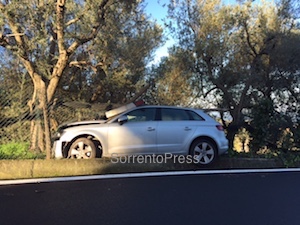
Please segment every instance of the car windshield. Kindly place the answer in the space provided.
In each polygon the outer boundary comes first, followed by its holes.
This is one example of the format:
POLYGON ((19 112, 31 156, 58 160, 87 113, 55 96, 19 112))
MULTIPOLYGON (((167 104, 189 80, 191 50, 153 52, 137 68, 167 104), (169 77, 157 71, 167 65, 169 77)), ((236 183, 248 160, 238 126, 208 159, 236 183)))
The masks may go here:
POLYGON ((104 122, 107 123, 111 121, 121 115, 119 114, 114 116, 113 116, 109 118, 104 122))

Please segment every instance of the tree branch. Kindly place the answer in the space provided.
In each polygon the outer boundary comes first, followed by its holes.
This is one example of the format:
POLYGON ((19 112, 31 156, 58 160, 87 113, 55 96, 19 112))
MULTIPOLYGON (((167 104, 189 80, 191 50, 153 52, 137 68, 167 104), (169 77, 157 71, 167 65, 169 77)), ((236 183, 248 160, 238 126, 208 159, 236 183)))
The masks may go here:
POLYGON ((47 97, 49 102, 53 98, 55 91, 62 74, 68 63, 69 58, 78 48, 80 46, 84 44, 89 41, 93 40, 97 35, 101 27, 105 22, 105 18, 106 8, 110 6, 110 5, 114 3, 112 0, 103 0, 98 9, 98 17, 97 22, 93 28, 90 34, 86 37, 79 38, 72 43, 68 48, 65 47, 64 40, 64 30, 65 26, 64 22, 65 12, 65 0, 57 0, 56 10, 57 16, 57 40, 59 52, 59 57, 57 62, 53 70, 50 82, 48 86, 47 93, 47 97))
POLYGON ((248 28, 248 26, 245 20, 243 23, 245 29, 246 35, 246 37, 247 43, 254 55, 255 56, 259 55, 258 54, 256 51, 254 46, 252 46, 250 38, 250 34, 248 28))
POLYGON ((57 35, 58 49, 60 54, 64 54, 62 53, 65 52, 64 39, 64 25, 65 7, 65 0, 57 0, 56 8, 57 24, 57 28, 56 26, 57 31, 57 35))
POLYGON ((87 13, 90 8, 91 7, 89 7, 85 9, 81 15, 80 15, 76 18, 72 19, 67 22, 66 22, 65 26, 67 27, 73 24, 74 24, 83 18, 86 13, 87 13))
POLYGON ((94 39, 97 35, 101 27, 101 26, 105 24, 105 12, 106 12, 105 8, 106 8, 113 4, 113 2, 110 3, 111 0, 103 0, 98 9, 98 15, 97 22, 93 27, 90 34, 87 36, 79 38, 71 44, 67 50, 68 55, 69 55, 76 51, 77 48, 82 45, 94 39))
POLYGON ((55 54, 56 47, 57 35, 55 31, 54 31, 52 26, 51 25, 50 30, 51 35, 50 42, 49 52, 48 59, 48 64, 53 65, 54 63, 54 59, 53 61, 55 54))
MULTIPOLYGON (((19 52, 19 56, 21 60, 32 79, 34 79, 35 73, 35 69, 33 65, 28 58, 28 54, 29 48, 28 50, 26 42, 24 39, 24 34, 21 30, 17 22, 15 22, 13 17, 8 13, 4 10, 6 6, 1 3, 0 4, 0 8, 5 16, 6 16, 8 24, 11 30, 12 34, 9 34, 9 36, 13 36, 15 40, 17 45, 16 47, 19 52)), ((1 42, 1 45, 5 47, 9 46, 13 47, 7 40, 4 35, 0 38, 1 42)))

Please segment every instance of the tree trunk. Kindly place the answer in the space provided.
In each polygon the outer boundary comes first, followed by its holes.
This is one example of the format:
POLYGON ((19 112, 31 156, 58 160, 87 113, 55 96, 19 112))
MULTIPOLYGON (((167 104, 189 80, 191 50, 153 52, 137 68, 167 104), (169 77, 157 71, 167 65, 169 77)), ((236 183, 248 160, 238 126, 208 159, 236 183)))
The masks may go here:
POLYGON ((30 108, 30 112, 35 115, 33 120, 31 124, 31 149, 37 151, 46 151, 46 159, 50 159, 52 154, 51 151, 51 138, 49 122, 49 113, 47 109, 47 95, 45 82, 41 78, 40 76, 36 76, 34 80, 34 92, 32 98, 28 103, 30 108))
POLYGON ((45 149, 44 145, 44 141, 43 132, 42 126, 40 118, 36 117, 31 122, 31 144, 30 149, 35 152, 41 152, 45 149))
POLYGON ((231 124, 230 124, 227 129, 227 136, 226 134, 229 144, 229 150, 233 150, 234 148, 234 139, 236 134, 238 130, 236 126, 231 124))

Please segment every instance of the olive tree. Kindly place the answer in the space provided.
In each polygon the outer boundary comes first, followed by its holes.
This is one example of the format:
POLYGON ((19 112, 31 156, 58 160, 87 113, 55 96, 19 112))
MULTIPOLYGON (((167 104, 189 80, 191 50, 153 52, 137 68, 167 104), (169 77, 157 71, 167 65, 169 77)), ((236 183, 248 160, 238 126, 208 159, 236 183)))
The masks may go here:
MULTIPOLYGON (((72 69, 88 65, 96 70, 99 76, 101 71, 115 73, 109 69, 122 65, 124 57, 114 54, 112 58, 109 54, 125 48, 130 50, 130 46, 139 45, 142 54, 126 55, 127 58, 133 57, 138 62, 144 62, 161 40, 161 29, 153 23, 149 22, 141 6, 142 1, 122 0, 118 1, 110 0, 90 0, 86 1, 76 0, 72 1, 62 0, 28 0, 20 2, 16 0, 1 0, 0 5, 0 45, 14 57, 18 57, 30 77, 33 90, 32 98, 28 103, 31 111, 38 110, 43 116, 42 120, 38 119, 32 122, 32 131, 40 131, 43 136, 32 133, 31 143, 33 148, 38 147, 42 150, 46 148, 47 158, 51 158, 51 147, 49 121, 47 107, 52 101, 58 86, 63 79, 72 80, 72 69), (143 40, 148 44, 142 45, 143 40), (116 44, 116 48, 112 49, 116 44)), ((127 72, 124 65, 120 67, 119 76, 125 76, 133 73, 131 65, 127 65, 127 72)))
MULTIPOLYGON (((195 91, 191 99, 195 99, 194 103, 204 100, 215 106, 228 109, 231 119, 225 125, 227 129, 227 136, 230 142, 230 148, 233 148, 233 139, 239 128, 244 125, 245 109, 251 109, 252 105, 259 99, 266 96, 273 97, 273 84, 277 79, 275 75, 278 71, 289 72, 294 78, 296 71, 300 69, 295 59, 291 61, 296 69, 292 70, 288 69, 286 62, 293 57, 284 58, 290 53, 286 50, 284 55, 277 53, 283 51, 289 45, 284 41, 299 31, 295 26, 295 20, 289 12, 288 0, 277 5, 269 2, 258 5, 252 1, 243 1, 235 5, 225 5, 219 0, 178 0, 169 2, 169 15, 170 21, 168 25, 177 41, 176 46, 183 54, 179 55, 181 60, 187 62, 186 67, 192 74, 189 78, 195 91), (284 66, 280 64, 284 62, 284 66)), ((288 80, 282 77, 285 81, 285 89, 291 84, 293 79, 288 80)), ((295 49, 294 53, 298 56, 299 52, 295 49)), ((182 73, 186 72, 185 68, 182 73)))

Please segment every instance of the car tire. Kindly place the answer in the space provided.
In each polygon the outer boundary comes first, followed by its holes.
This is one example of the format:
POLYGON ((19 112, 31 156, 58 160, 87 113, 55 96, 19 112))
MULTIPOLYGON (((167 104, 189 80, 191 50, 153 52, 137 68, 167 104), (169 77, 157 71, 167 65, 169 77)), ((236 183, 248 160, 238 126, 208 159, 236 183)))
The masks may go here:
POLYGON ((95 145, 93 141, 87 138, 79 138, 73 142, 70 147, 68 151, 68 158, 83 159, 87 159, 96 158, 97 152, 96 146, 95 145))
POLYGON ((192 155, 194 160, 194 163, 201 165, 208 165, 213 163, 216 159, 218 154, 217 153, 217 148, 215 144, 211 141, 207 139, 203 138, 198 138, 200 139, 196 139, 191 145, 190 150, 190 155, 192 155))

